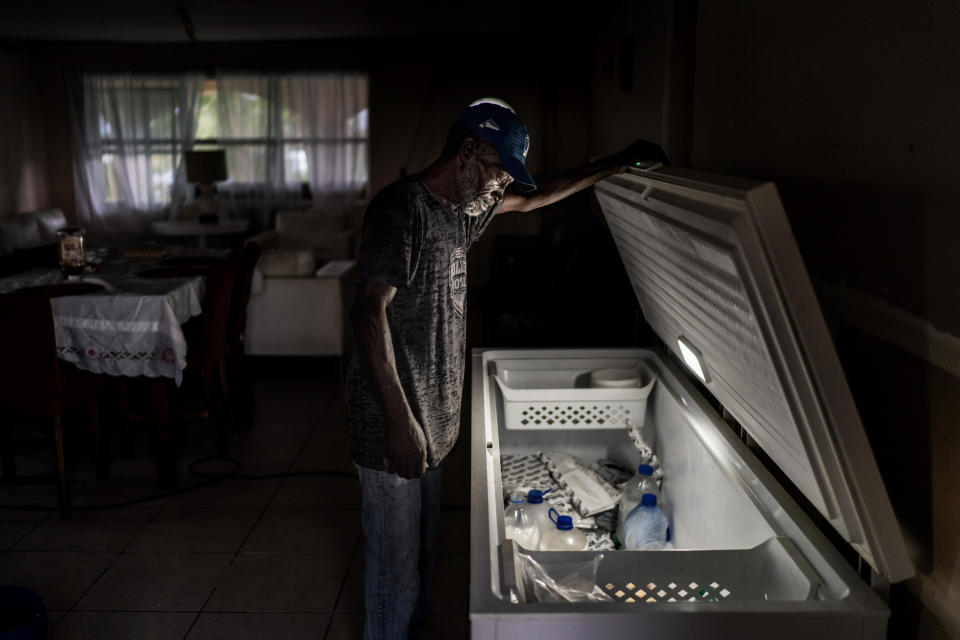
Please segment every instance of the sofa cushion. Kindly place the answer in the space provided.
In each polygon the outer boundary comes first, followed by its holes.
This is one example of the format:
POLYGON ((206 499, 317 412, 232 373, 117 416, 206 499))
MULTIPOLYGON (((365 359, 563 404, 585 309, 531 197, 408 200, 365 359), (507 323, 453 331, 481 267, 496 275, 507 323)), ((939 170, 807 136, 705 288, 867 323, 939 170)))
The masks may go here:
POLYGON ((36 218, 39 231, 41 244, 49 244, 57 241, 56 233, 60 229, 67 227, 68 223, 64 214, 59 208, 33 212, 28 215, 32 215, 36 218))
POLYGON ((319 210, 289 210, 277 212, 276 221, 276 230, 281 238, 292 240, 305 245, 313 247, 317 256, 329 259, 337 248, 337 238, 345 231, 340 212, 327 212, 319 210))

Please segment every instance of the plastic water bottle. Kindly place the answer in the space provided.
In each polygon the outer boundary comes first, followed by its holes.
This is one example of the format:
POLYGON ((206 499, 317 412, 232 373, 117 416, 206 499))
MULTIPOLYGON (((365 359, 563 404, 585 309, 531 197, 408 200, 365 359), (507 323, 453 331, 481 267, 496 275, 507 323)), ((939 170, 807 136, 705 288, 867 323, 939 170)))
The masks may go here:
POLYGON ((639 465, 636 473, 625 485, 619 503, 619 515, 617 527, 617 536, 622 542, 624 531, 624 524, 631 511, 639 504, 644 494, 656 495, 659 503, 660 495, 659 488, 653 474, 653 468, 648 465, 639 465))
POLYGON ((540 551, 580 551, 585 549, 587 545, 587 538, 580 530, 573 527, 572 517, 568 515, 561 515, 555 510, 551 508, 549 512, 554 528, 541 537, 540 551))
POLYGON ((512 494, 510 503, 505 512, 505 538, 513 540, 528 550, 537 550, 540 542, 540 534, 536 524, 526 509, 526 500, 522 494, 512 494))
POLYGON ((543 496, 551 490, 542 491, 534 489, 528 492, 526 510, 533 520, 539 532, 539 537, 542 539, 544 535, 555 528, 554 524, 551 520, 549 515, 550 507, 544 500, 543 496))
POLYGON ((629 513, 623 528, 624 535, 623 539, 624 547, 629 550, 650 549, 662 549, 668 541, 669 531, 669 525, 666 517, 657 505, 657 497, 652 494, 644 494, 639 504, 629 513))

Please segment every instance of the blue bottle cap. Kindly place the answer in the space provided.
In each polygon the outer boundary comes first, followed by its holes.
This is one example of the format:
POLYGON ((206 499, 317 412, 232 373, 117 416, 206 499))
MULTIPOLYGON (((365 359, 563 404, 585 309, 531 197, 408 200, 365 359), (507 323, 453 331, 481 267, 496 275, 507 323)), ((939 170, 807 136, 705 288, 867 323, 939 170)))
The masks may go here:
POLYGON ((510 502, 516 504, 521 504, 527 501, 522 494, 512 494, 510 498, 510 502))
POLYGON ((556 523, 558 530, 572 530, 573 524, 572 517, 568 515, 558 515, 556 523))
MULTIPOLYGON (((543 503, 543 495, 547 492, 543 491, 534 489, 529 491, 527 497, 527 501, 531 504, 538 504, 543 503)), ((549 491, 550 489, 546 490, 549 491)))
POLYGON ((652 476, 654 471, 652 466, 644 464, 637 467, 637 474, 647 476, 652 476))
POLYGON ((657 497, 653 494, 648 493, 642 495, 641 502, 642 505, 648 507, 653 507, 657 505, 657 497))

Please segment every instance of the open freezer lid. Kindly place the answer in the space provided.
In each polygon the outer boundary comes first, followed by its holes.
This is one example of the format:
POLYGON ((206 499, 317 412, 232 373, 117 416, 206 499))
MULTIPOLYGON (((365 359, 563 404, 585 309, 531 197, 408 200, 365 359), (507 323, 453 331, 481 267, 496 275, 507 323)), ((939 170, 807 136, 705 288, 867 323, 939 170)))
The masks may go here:
POLYGON ((878 573, 895 582, 913 576, 913 567, 817 301, 774 184, 694 173, 670 168, 654 172, 635 169, 599 182, 595 190, 646 319, 671 350, 687 365, 826 518, 878 573))

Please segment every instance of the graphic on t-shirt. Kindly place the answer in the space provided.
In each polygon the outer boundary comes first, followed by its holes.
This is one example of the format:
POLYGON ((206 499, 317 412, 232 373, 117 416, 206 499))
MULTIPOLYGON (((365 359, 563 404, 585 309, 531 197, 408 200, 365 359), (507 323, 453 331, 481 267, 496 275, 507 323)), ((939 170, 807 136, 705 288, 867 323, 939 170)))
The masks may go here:
POLYGON ((451 298, 455 309, 458 315, 462 317, 467 286, 466 276, 467 270, 466 251, 462 248, 458 247, 452 252, 450 267, 450 284, 451 298))

